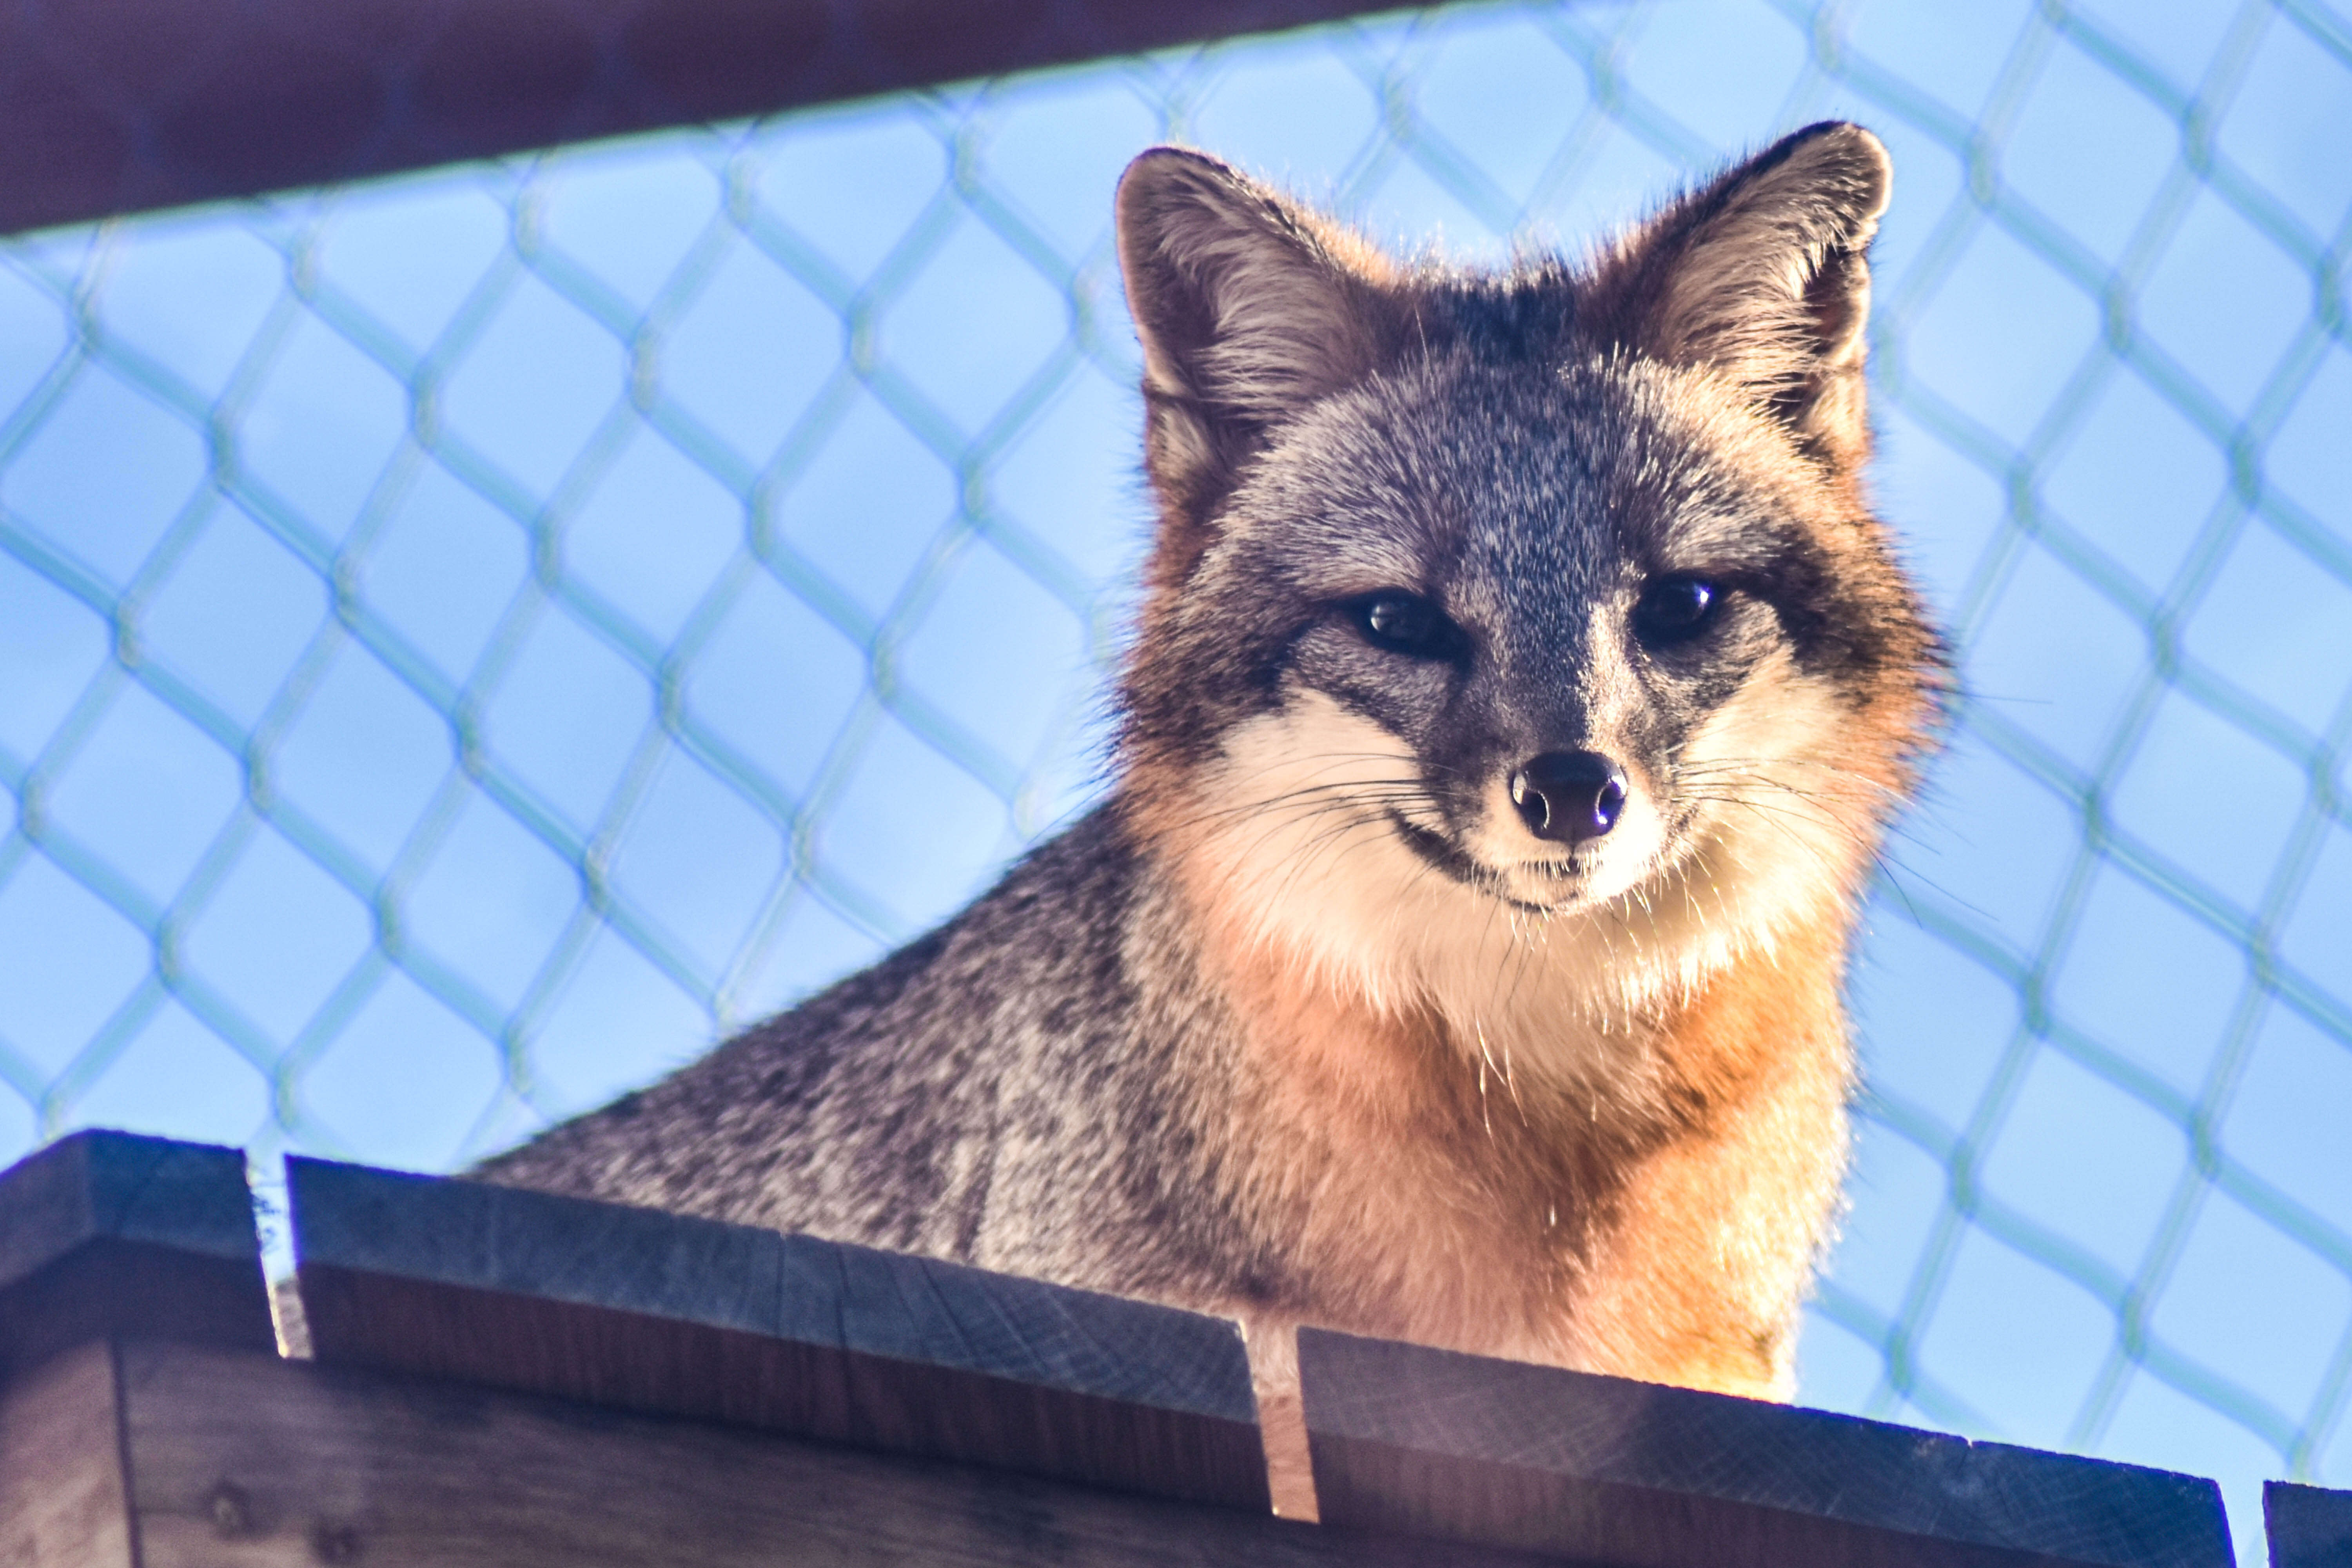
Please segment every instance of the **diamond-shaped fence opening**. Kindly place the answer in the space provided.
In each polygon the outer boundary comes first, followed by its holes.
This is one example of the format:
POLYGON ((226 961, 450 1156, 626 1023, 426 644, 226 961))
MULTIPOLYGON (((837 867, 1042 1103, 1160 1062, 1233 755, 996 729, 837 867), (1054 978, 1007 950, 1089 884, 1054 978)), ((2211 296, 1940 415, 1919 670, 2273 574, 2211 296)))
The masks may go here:
POLYGON ((645 1078, 920 928, 1089 797, 1145 511, 1134 467, 1136 364, 1106 231, 1117 169, 1150 141, 1191 139, 1284 179, 1390 238, 1498 255, 1511 243, 1580 240, 1738 147, 1831 113, 1871 122, 1897 157, 1874 324, 1884 498, 1948 622, 1966 678, 1948 754, 1895 849, 1853 985, 1869 1071, 1850 1234, 1817 1300, 1802 1356, 1811 1400, 2226 1476, 2243 1532, 2255 1475, 2352 1479, 2352 828, 2344 764, 2352 706, 2352 342, 2344 308, 2352 191, 2352 19, 2324 0, 1954 8, 1823 0, 1457 6, 289 196, 33 235, 0 246, 0 772, 16 812, 0 848, 0 1154, 89 1121, 446 1168, 645 1078))

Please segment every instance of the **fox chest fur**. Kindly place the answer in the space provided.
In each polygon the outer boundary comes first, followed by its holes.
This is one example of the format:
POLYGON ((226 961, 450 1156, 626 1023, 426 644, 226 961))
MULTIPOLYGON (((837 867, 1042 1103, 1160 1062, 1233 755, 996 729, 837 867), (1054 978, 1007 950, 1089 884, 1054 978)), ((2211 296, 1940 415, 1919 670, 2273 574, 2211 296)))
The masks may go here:
POLYGON ((1800 132, 1675 203, 1580 266, 1535 259, 1491 272, 1392 263, 1218 163, 1170 149, 1137 160, 1118 193, 1119 250, 1143 354, 1147 464, 1160 510, 1145 602, 1122 685, 1115 785, 1107 802, 941 929, 667 1079, 488 1163, 489 1178, 824 1234, 1244 1317, 1267 1387, 1281 1390, 1286 1328, 1306 1322, 1742 1393, 1786 1396, 1795 1314, 1836 1208, 1851 1069, 1838 994, 1862 883, 1933 714, 1937 646, 1863 491, 1867 247, 1888 191, 1885 156, 1866 132, 1832 124, 1800 132))

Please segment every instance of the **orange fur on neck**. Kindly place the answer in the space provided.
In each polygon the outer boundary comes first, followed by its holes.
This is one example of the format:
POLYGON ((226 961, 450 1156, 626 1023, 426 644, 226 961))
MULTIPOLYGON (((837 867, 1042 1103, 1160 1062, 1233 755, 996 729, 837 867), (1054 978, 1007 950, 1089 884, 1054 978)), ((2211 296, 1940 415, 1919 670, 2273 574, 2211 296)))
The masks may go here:
POLYGON ((1759 1397, 1790 1397, 1794 1318, 1832 1216, 1847 1149, 1845 1110, 1852 1067, 1837 996, 1846 940, 1845 922, 1832 917, 1780 945, 1769 958, 1755 954, 1721 975, 1661 1031, 1659 1045, 1683 1093, 1675 1131, 1618 1173, 1611 1223, 1573 1310, 1588 1365, 1627 1376, 1759 1397))
POLYGON ((1644 1094, 1586 1100, 1525 1072, 1507 1081, 1427 1006, 1393 1014, 1339 990, 1238 907, 1193 817, 1145 813, 1137 823, 1199 931, 1201 976, 1222 994, 1246 1050, 1214 1138, 1238 1208, 1272 1245, 1279 1281, 1269 1300, 1235 1306, 1259 1316, 1745 1394, 1786 1397, 1793 1314, 1831 1214, 1845 1158, 1844 1104, 1851 1071, 1836 1001, 1847 928, 1842 889, 1826 890, 1820 919, 1715 975, 1695 996, 1638 1026, 1652 1071, 1644 1094))
POLYGON ((1540 1137, 1524 1094, 1465 1054, 1430 1009, 1391 1015, 1335 990, 1224 900, 1203 863, 1179 852, 1166 861, 1197 921, 1202 977, 1221 993, 1247 1052, 1220 1139, 1241 1208, 1280 1241, 1286 1290, 1264 1306, 1287 1318, 1467 1350, 1552 1361, 1565 1354, 1552 1305, 1563 1295, 1576 1250, 1561 1229, 1575 1222, 1574 1205, 1559 1200, 1582 1180, 1566 1167, 1586 1152, 1574 1142, 1540 1137))

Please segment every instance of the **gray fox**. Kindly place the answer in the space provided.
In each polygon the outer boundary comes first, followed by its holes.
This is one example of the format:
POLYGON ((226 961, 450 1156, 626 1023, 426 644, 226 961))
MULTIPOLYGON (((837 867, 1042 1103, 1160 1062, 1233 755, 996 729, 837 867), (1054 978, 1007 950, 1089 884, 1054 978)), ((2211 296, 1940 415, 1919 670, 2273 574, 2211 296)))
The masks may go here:
MULTIPOLYGON (((1272 1447, 1296 1422, 1292 1329, 1300 1322, 1758 1396, 1789 1395, 1794 1318, 1837 1208, 1853 1069, 1839 994, 1863 880, 1931 735, 1944 678, 1938 642, 1864 493, 1866 252, 1889 190, 1889 161, 1866 130, 1829 122, 1800 132, 1670 204, 1580 263, 1530 258, 1491 270, 1396 260, 1209 156, 1161 147, 1134 161, 1117 192, 1118 248, 1142 352, 1146 465, 1160 512, 1105 801, 940 929, 666 1079, 486 1163, 487 1179, 788 1228, 1239 1317, 1250 1336, 1272 1447)), ((1294 1460, 1276 1479, 1286 1511, 1310 1510, 1294 1460)))

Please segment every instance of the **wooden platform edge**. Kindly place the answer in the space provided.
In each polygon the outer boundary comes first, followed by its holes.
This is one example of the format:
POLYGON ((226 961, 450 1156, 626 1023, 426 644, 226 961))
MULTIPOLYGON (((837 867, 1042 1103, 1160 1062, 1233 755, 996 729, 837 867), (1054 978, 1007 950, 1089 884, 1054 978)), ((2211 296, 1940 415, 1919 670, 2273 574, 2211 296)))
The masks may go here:
MULTIPOLYGON (((817 1565, 1001 1568, 1045 1563, 1076 1568, 1533 1568, 1551 1560, 1477 1546, 1391 1539, 931 1460, 881 1455, 731 1426, 595 1409, 543 1397, 197 1347, 124 1345, 120 1392, 131 1542, 140 1568, 296 1568, 297 1564, 430 1562, 446 1568, 814 1568, 817 1565)), ((130 1557, 63 1554, 29 1559, 111 1568, 130 1557)), ((15 1411, 0 1393, 0 1443, 15 1411)), ((11 1522, 0 1508, 0 1544, 11 1522)))
POLYGON ((92 1130, 62 1138, 0 1173, 0 1377, 16 1376, 69 1346, 109 1337, 160 1338, 250 1349, 269 1348, 274 1339, 243 1154, 236 1150, 92 1130))
POLYGON ((1298 1338, 1303 1394, 1316 1484, 1325 1521, 1639 1564, 1739 1563, 1758 1568, 2015 1568, 2027 1563, 2090 1568, 2229 1568, 2233 1555, 2219 1489, 2211 1480, 1957 1437, 1822 1412, 1305 1329, 1298 1338))
POLYGON ((258 1255, 258 1240, 242 1152, 235 1149, 103 1130, 84 1130, 58 1139, 0 1172, 0 1288, 14 1283, 90 1240, 102 1237, 169 1246, 176 1250, 239 1260, 258 1255))
POLYGON ((902 1255, 536 1192, 298 1159, 288 1163, 298 1273, 314 1354, 322 1363, 423 1374, 648 1412, 730 1422, 884 1451, 982 1464, 1096 1486, 1261 1511, 1271 1506, 1245 1349, 1234 1323, 902 1255))
POLYGON ((2264 1524, 2271 1568, 2352 1568, 2352 1492, 2283 1481, 2265 1482, 2263 1496, 2264 1524))

